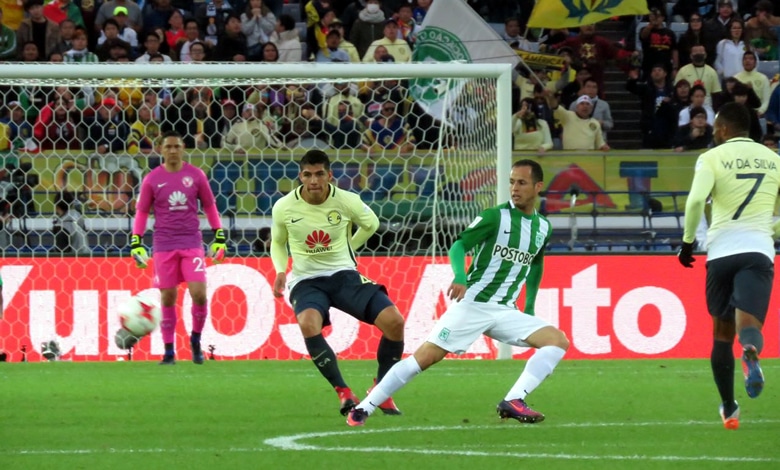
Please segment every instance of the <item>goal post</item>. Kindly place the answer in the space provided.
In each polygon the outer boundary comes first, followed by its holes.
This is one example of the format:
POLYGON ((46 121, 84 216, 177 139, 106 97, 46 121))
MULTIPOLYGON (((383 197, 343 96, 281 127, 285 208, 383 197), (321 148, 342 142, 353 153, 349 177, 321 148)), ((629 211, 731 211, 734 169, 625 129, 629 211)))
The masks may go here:
MULTIPOLYGON (((0 322, 0 348, 14 354, 24 345, 33 356, 49 341, 56 340, 66 358, 108 360, 123 354, 105 339, 113 335, 115 306, 125 297, 151 288, 151 275, 131 267, 126 248, 140 178, 160 162, 153 136, 168 127, 185 129, 191 161, 207 173, 225 225, 231 232, 230 263, 208 267, 212 319, 204 331, 204 343, 214 342, 217 356, 228 358, 296 358, 306 353, 301 342, 282 325, 264 283, 271 204, 294 186, 298 159, 309 148, 322 148, 331 155, 336 185, 358 191, 383 222, 380 231, 358 254, 368 276, 390 284, 391 293, 416 333, 407 339, 408 349, 421 343, 432 322, 431 311, 440 311, 448 300, 442 298, 442 280, 450 269, 440 263, 452 240, 480 210, 508 199, 511 161, 511 64, 425 63, 396 64, 245 63, 159 64, 0 64, 0 127, 9 137, 0 150, 6 170, 0 181, 0 211, 8 217, 0 232, 5 258, 2 273, 6 288, 6 322, 0 322), (256 118, 262 125, 252 132, 264 134, 266 146, 247 148, 248 131, 229 142, 231 127, 256 118), (330 101, 341 84, 353 91, 365 109, 360 116, 341 115, 342 101, 330 101), (383 119, 383 104, 392 102, 399 107, 388 112, 402 119, 402 127, 391 129, 389 116, 371 139, 372 125, 383 119), (350 144, 340 125, 354 119, 359 142, 350 144), (61 217, 58 204, 64 193, 74 194, 66 203, 74 217, 61 217), (228 125, 217 119, 231 105, 238 115, 228 125), (125 146, 104 137, 126 131, 125 146), (204 130, 214 120, 219 140, 204 130), (391 141, 405 133, 410 147, 391 141), (102 128, 95 127, 102 113, 108 113, 102 128), (329 118, 333 129, 328 135, 322 130, 329 118), (139 124, 144 114, 152 114, 151 122, 139 124), (241 319, 230 317, 239 310, 241 319)), ((330 340, 346 358, 362 358, 363 351, 371 351, 379 337, 364 335, 358 326, 336 314, 330 340)), ((512 357, 509 346, 482 344, 469 353, 477 357, 512 357)), ((158 339, 139 342, 138 358, 161 353, 158 339)), ((186 295, 178 315, 188 324, 190 303, 186 295)), ((204 239, 211 237, 203 220, 204 239)))

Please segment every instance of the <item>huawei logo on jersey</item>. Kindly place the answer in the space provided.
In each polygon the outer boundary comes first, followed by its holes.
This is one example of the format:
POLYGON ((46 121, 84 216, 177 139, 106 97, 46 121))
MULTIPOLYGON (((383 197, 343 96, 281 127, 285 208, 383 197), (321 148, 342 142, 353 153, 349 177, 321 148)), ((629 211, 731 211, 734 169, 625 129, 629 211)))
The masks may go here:
POLYGON ((330 247, 331 239, 329 235, 325 232, 321 230, 315 230, 309 235, 307 237, 305 242, 308 247, 307 253, 320 253, 329 251, 333 248, 330 247))
POLYGON ((185 194, 180 191, 174 191, 169 195, 168 199, 169 205, 169 209, 174 211, 179 210, 187 210, 187 198, 185 194))

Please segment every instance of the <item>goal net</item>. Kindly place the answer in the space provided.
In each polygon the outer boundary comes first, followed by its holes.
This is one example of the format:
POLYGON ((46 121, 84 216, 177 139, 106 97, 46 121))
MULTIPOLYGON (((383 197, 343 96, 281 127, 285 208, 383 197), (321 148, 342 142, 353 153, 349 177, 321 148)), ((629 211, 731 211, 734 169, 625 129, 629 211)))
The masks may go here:
MULTIPOLYGON (((0 324, 0 347, 14 360, 37 360, 56 343, 59 358, 73 360, 114 360, 127 355, 112 342, 118 326, 117 305, 128 296, 143 292, 160 298, 152 285, 153 269, 138 270, 130 258, 128 244, 140 179, 160 163, 159 135, 171 128, 184 136, 189 162, 205 170, 230 239, 227 263, 207 266, 210 319, 203 334, 204 348, 219 359, 296 359, 307 355, 289 302, 276 301, 270 292, 275 274, 268 255, 272 204, 297 185, 298 161, 308 149, 319 148, 330 154, 334 185, 357 193, 380 216, 381 228, 358 253, 361 273, 388 288, 391 297, 407 317, 406 352, 411 352, 422 342, 447 304, 446 292, 452 277, 446 254, 451 243, 480 210, 507 198, 510 161, 510 66, 498 64, 227 64, 146 65, 128 64, 10 64, 0 66, 0 207, 4 317, 0 324)), ((348 359, 374 358, 379 332, 335 310, 326 337, 340 357, 348 359)), ((191 326, 190 298, 182 288, 178 308, 177 350, 187 358, 186 336, 191 326)), ((146 359, 162 353, 162 342, 157 331, 134 347, 134 359, 146 359)), ((485 339, 468 351, 471 357, 494 357, 498 348, 485 339)), ((206 243, 213 237, 204 217, 202 224, 206 243)), ((151 248, 152 216, 144 243, 151 248)))

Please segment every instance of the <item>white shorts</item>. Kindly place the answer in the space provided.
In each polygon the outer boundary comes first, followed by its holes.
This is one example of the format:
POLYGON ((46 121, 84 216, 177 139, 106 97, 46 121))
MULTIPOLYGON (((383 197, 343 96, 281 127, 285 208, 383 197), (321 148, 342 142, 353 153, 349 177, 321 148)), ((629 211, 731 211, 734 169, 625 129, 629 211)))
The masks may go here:
POLYGON ((531 346, 524 342, 529 336, 540 329, 551 325, 545 321, 534 316, 528 315, 514 308, 498 304, 479 302, 464 299, 459 302, 451 304, 447 310, 439 319, 426 341, 430 342, 452 353, 463 354, 482 334, 499 341, 515 346, 526 347, 531 346))

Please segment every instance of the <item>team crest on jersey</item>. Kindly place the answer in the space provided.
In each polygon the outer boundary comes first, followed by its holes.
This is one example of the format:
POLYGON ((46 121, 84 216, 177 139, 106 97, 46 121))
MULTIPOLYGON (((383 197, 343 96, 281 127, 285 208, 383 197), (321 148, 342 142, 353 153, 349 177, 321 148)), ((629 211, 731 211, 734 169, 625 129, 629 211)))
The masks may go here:
POLYGON ((194 182, 191 176, 186 176, 182 178, 182 184, 186 187, 191 187, 194 183, 194 182))
POLYGON ((450 330, 448 328, 444 328, 439 332, 438 337, 439 339, 445 342, 448 340, 450 334, 450 330))
POLYGON ((595 123, 591 122, 589 125, 590 130, 594 131, 596 130, 596 126, 595 123))
POLYGON ((544 236, 542 233, 538 232, 537 232, 535 240, 535 245, 538 247, 542 247, 544 243, 544 236))
POLYGON ((332 225, 338 225, 342 220, 342 216, 339 211, 333 210, 327 214, 327 218, 328 222, 332 225))

